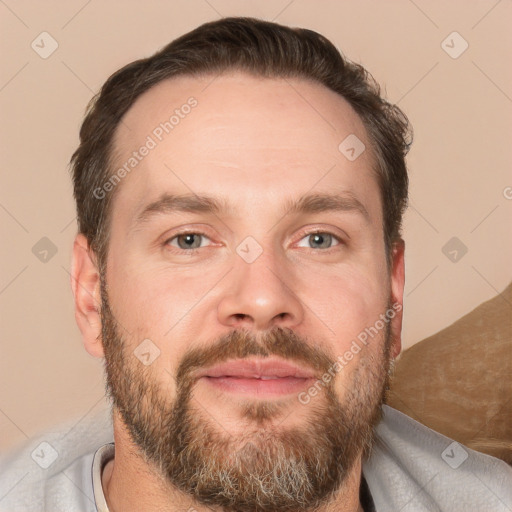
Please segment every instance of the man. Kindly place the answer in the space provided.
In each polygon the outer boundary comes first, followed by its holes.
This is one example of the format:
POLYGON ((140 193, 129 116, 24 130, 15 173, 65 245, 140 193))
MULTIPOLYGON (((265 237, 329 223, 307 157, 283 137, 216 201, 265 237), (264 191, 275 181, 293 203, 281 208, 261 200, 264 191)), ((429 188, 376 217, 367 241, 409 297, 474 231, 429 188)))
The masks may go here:
MULTIPOLYGON (((404 157, 411 143, 406 115, 380 97, 378 87, 363 68, 344 59, 329 41, 314 32, 246 18, 228 18, 204 25, 176 40, 150 58, 131 63, 110 77, 89 109, 72 162, 79 227, 73 250, 72 286, 78 323, 87 352, 105 359, 108 396, 112 398, 113 444, 97 439, 93 450, 81 447, 79 430, 69 436, 78 446, 36 484, 21 484, 0 504, 50 510, 146 511, 303 512, 510 510, 512 471, 504 462, 469 450, 460 471, 445 463, 440 454, 451 442, 383 404, 394 358, 399 355, 404 281, 404 243, 399 233, 409 185, 404 157)), ((14 472, 16 460, 7 469, 14 472)))

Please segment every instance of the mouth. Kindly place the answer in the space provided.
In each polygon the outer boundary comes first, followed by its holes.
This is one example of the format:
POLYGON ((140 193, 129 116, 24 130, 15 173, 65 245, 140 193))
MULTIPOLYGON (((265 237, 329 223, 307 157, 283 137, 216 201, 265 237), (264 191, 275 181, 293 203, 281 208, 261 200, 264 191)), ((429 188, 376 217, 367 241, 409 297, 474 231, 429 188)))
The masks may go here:
POLYGON ((281 396, 297 393, 312 384, 315 379, 315 375, 313 371, 281 359, 272 358, 264 359, 247 359, 230 361, 202 370, 197 374, 198 380, 202 381, 219 391, 247 395, 256 395, 260 397, 281 396))

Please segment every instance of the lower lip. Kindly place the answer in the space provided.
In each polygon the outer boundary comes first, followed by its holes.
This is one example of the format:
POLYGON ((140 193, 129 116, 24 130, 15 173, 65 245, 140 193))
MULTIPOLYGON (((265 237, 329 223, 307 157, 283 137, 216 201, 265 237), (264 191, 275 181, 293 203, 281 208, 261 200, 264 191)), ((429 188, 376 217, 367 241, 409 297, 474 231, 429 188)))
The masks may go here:
POLYGON ((313 379, 292 377, 287 377, 265 380, 254 378, 224 377, 203 377, 204 380, 217 389, 228 392, 232 392, 249 395, 272 395, 277 396, 297 393, 303 390, 311 383, 313 379))

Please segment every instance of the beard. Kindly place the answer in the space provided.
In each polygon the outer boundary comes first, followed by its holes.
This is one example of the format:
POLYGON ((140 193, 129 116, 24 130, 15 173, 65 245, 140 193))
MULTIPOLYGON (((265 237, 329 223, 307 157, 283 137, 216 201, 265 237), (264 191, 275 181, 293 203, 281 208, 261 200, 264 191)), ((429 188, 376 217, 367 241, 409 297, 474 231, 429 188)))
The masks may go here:
POLYGON ((379 346, 374 355, 365 347, 361 351, 350 381, 345 384, 343 403, 338 399, 334 389, 335 378, 323 383, 320 391, 307 405, 298 401, 295 407, 288 401, 246 400, 239 408, 243 420, 252 426, 239 434, 230 434, 211 416, 194 395, 194 371, 233 358, 279 356, 315 369, 315 374, 326 375, 334 366, 335 360, 314 344, 303 340, 290 329, 274 328, 258 338, 248 330, 234 330, 212 343, 189 350, 183 357, 176 371, 176 396, 173 401, 159 383, 151 366, 144 366, 134 355, 121 335, 108 301, 106 287, 102 278, 101 286, 102 306, 102 339, 105 357, 106 391, 144 461, 158 472, 166 486, 177 489, 203 505, 218 507, 227 512, 302 512, 318 510, 335 499, 336 492, 342 488, 357 461, 370 453, 375 427, 381 419, 381 412, 389 382, 391 337, 389 322, 381 335, 384 340, 376 338, 370 342, 379 346), (287 427, 282 424, 298 407, 308 408, 307 419, 299 426, 287 427))

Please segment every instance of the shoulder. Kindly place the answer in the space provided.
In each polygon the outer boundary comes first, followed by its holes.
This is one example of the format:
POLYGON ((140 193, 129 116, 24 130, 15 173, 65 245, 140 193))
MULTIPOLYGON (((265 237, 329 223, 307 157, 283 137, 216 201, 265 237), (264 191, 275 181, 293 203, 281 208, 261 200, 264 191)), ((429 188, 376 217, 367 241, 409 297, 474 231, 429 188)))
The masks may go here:
POLYGON ((404 512, 415 512, 436 510, 450 512, 459 510, 481 512, 482 510, 507 511, 512 510, 512 468, 499 459, 474 451, 432 430, 393 408, 385 405, 383 409, 383 417, 376 430, 376 440, 370 457, 364 462, 363 471, 377 508, 381 512, 400 510, 404 512))
POLYGON ((113 440, 113 436, 110 415, 106 410, 78 422, 70 422, 28 441, 0 458, 0 512, 25 512, 46 510, 59 511, 95 512, 96 508, 94 503, 91 472, 94 453, 100 446, 113 440))

